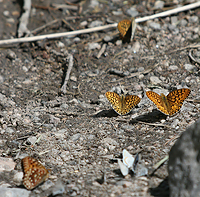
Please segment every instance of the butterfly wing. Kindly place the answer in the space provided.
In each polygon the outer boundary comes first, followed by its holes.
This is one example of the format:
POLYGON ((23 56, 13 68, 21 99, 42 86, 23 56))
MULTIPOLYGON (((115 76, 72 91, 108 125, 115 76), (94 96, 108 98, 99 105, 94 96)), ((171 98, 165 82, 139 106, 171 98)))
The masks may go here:
POLYGON ((128 31, 131 26, 131 22, 132 23, 130 20, 124 19, 126 20, 123 20, 119 22, 117 28, 118 26, 118 29, 123 38, 125 37, 128 31))
POLYGON ((124 102, 122 106, 123 106, 122 109, 123 107, 122 111, 122 115, 124 115, 128 113, 132 110, 132 108, 136 106, 140 101, 141 100, 140 97, 139 97, 135 95, 127 95, 124 100, 124 102))
POLYGON ((171 92, 167 95, 167 99, 169 103, 170 106, 170 110, 169 114, 170 116, 175 114, 175 113, 179 111, 182 106, 184 101, 189 95, 191 91, 190 89, 184 88, 182 89, 178 89, 171 92))
POLYGON ((129 171, 128 167, 122 162, 120 161, 122 160, 118 159, 118 163, 120 168, 120 170, 123 175, 124 176, 128 175, 129 171))
POLYGON ((106 92, 106 94, 105 94, 107 98, 111 104, 113 109, 120 115, 121 115, 121 98, 117 93, 113 92, 106 92))
POLYGON ((49 174, 49 171, 37 160, 31 157, 24 157, 26 158, 22 159, 22 163, 24 172, 23 183, 25 187, 29 190, 33 189, 48 178, 49 174))
POLYGON ((159 94, 158 94, 154 92, 150 91, 147 91, 146 94, 149 99, 154 103, 161 112, 167 115, 169 115, 169 113, 166 107, 166 104, 165 106, 162 98, 159 94))

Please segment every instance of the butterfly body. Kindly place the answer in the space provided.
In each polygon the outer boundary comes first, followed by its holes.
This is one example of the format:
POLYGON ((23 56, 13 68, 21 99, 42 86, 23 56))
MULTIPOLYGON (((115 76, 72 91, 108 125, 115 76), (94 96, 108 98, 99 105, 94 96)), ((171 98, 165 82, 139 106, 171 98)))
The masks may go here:
POLYGON ((33 189, 48 178, 49 176, 49 170, 44 167, 39 161, 29 156, 22 159, 22 164, 24 172, 23 181, 23 185, 29 190, 33 189))
POLYGON ((182 106, 184 101, 189 95, 191 91, 189 89, 185 88, 181 89, 178 89, 171 92, 166 96, 162 93, 160 95, 156 93, 151 91, 147 91, 146 94, 149 99, 154 103, 161 112, 167 115, 171 116, 178 112, 182 106))
POLYGON ((124 115, 130 112, 134 106, 135 106, 139 103, 141 99, 138 96, 134 95, 128 95, 126 96, 122 94, 121 96, 114 92, 107 92, 106 95, 107 98, 111 104, 113 109, 120 115, 124 115))

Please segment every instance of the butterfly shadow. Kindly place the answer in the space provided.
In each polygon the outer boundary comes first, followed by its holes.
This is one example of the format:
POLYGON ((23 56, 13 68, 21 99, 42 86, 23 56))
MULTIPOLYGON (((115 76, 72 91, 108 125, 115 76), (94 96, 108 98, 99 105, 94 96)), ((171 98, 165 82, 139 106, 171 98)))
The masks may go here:
POLYGON ((110 110, 103 110, 92 116, 92 117, 96 118, 101 117, 115 117, 120 116, 112 109, 108 109, 110 110))
POLYGON ((130 124, 134 124, 138 122, 142 122, 151 123, 159 122, 160 120, 168 118, 166 117, 168 116, 162 113, 156 109, 153 110, 153 111, 146 114, 141 115, 136 117, 129 122, 130 124))

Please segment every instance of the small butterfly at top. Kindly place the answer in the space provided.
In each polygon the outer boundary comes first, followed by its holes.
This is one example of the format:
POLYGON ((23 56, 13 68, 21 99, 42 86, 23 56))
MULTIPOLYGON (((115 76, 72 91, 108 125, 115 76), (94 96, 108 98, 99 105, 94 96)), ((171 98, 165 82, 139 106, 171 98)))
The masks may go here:
POLYGON ((136 28, 136 25, 135 20, 133 17, 132 20, 125 19, 119 22, 117 28, 118 26, 118 29, 121 35, 122 40, 127 41, 132 41, 133 39, 136 28))
POLYGON ((23 185, 24 185, 26 189, 31 190, 38 186, 38 185, 46 180, 49 176, 49 172, 50 170, 45 168, 39 161, 29 156, 28 156, 22 159, 22 165, 24 173, 23 180, 23 185))
POLYGON ((107 98, 111 104, 113 109, 120 115, 125 115, 131 111, 133 107, 134 107, 140 102, 141 98, 135 95, 130 95, 124 96, 123 93, 120 97, 117 93, 113 92, 106 92, 106 94, 105 94, 107 98))
POLYGON ((147 91, 146 94, 149 99, 155 104, 160 111, 166 115, 172 116, 173 115, 179 111, 182 106, 184 101, 189 95, 191 91, 189 90, 191 89, 184 88, 182 89, 178 89, 171 92, 166 96, 162 93, 160 95, 156 93, 151 91, 147 91))

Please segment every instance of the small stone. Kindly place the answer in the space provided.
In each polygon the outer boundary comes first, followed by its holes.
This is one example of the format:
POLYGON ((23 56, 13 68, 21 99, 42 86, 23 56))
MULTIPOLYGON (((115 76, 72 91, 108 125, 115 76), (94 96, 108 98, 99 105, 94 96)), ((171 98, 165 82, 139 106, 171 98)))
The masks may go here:
POLYGON ((8 17, 9 15, 10 14, 8 10, 5 10, 3 13, 4 16, 8 17))
POLYGON ((150 27, 155 30, 160 30, 161 28, 160 24, 158 23, 152 22, 150 21, 146 23, 150 26, 148 27, 150 27))
POLYGON ((10 158, 0 157, 0 172, 5 171, 10 171, 14 170, 16 163, 10 158))
POLYGON ((151 76, 150 79, 151 83, 154 84, 158 84, 162 82, 159 78, 155 76, 151 76))
POLYGON ((64 184, 60 181, 57 181, 55 185, 52 190, 52 194, 53 196, 57 196, 57 195, 65 193, 65 188, 64 184))
POLYGON ((134 53, 139 52, 140 48, 140 43, 137 41, 133 44, 132 49, 132 50, 134 53))
POLYGON ((112 14, 115 16, 119 16, 123 14, 124 13, 120 10, 118 11, 112 11, 112 14))
POLYGON ((171 24, 175 26, 177 25, 178 18, 176 16, 172 16, 174 17, 171 17, 171 24))
POLYGON ((11 128, 9 126, 7 129, 6 127, 6 132, 10 134, 11 134, 15 131, 11 128))
POLYGON ((199 19, 198 20, 198 16, 193 16, 189 17, 189 22, 192 23, 198 23, 199 19))
POLYGON ((181 27, 182 26, 186 26, 188 22, 186 21, 188 20, 182 19, 180 22, 181 27))
POLYGON ((82 21, 80 24, 80 26, 85 27, 89 24, 88 23, 87 21, 82 21))
POLYGON ((98 43, 88 43, 88 48, 89 50, 100 49, 101 47, 102 46, 98 43))
POLYGON ((98 27, 103 25, 103 22, 101 21, 95 20, 97 21, 92 21, 90 25, 89 24, 89 28, 98 27))
POLYGON ((28 68, 25 66, 22 67, 22 68, 24 72, 28 72, 28 68))
POLYGON ((16 173, 13 178, 13 181, 18 182, 16 183, 21 184, 23 176, 23 172, 16 172, 16 173))
POLYGON ((178 70, 178 67, 176 65, 172 65, 167 68, 170 70, 174 70, 172 71, 177 70, 178 70))
POLYGON ((15 20, 13 18, 9 18, 5 20, 8 21, 6 22, 13 24, 15 23, 15 20))
POLYGON ((28 142, 32 145, 35 144, 36 140, 37 142, 37 137, 33 136, 32 136, 28 138, 27 141, 28 142))
POLYGON ((58 47, 60 48, 64 48, 65 46, 66 45, 62 42, 60 40, 57 44, 58 47))
POLYGON ((164 1, 159 1, 159 0, 155 2, 154 9, 162 9, 164 6, 164 1))
POLYGON ((27 189, 12 188, 7 188, 1 187, 0 190, 0 196, 3 197, 29 197, 29 196, 31 192, 32 191, 25 190, 27 189))
POLYGON ((131 8, 127 10, 127 14, 131 16, 132 17, 134 17, 138 16, 139 13, 138 12, 135 7, 131 7, 131 8))
POLYGON ((122 44, 122 40, 117 40, 116 42, 116 46, 121 46, 122 44))
POLYGON ((10 50, 8 50, 8 54, 5 56, 8 58, 11 60, 17 59, 15 58, 17 57, 15 53, 16 52, 14 52, 10 50))
POLYGON ((75 141, 77 141, 82 135, 79 133, 76 134, 72 136, 71 136, 70 140, 75 141))
POLYGON ((73 40, 74 43, 78 43, 82 40, 78 37, 75 37, 73 40))
POLYGON ((179 121, 178 119, 174 119, 174 120, 171 125, 172 127, 173 128, 174 128, 178 125, 179 121))
POLYGON ((105 43, 106 42, 108 42, 112 41, 113 37, 108 35, 107 34, 104 38, 105 43))
POLYGON ((1 74, 0 77, 0 84, 4 82, 4 78, 1 74))
POLYGON ((194 69, 196 67, 190 64, 185 64, 184 66, 187 71, 190 71, 194 69))

